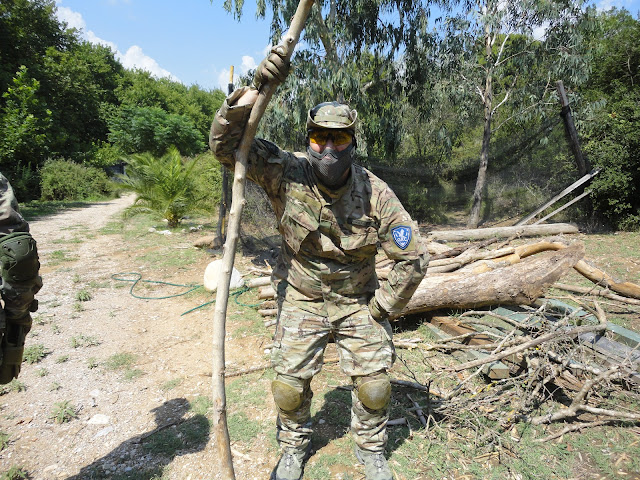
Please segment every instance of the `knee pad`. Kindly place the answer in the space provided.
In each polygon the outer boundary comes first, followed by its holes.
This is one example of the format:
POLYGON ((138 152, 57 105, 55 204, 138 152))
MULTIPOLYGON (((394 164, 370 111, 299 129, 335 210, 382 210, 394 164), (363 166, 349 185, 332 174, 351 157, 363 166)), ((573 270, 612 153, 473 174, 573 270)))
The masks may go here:
POLYGON ((307 383, 303 380, 290 376, 278 375, 275 380, 272 381, 272 392, 275 403, 282 411, 293 411, 297 409, 302 405, 304 398, 304 391, 307 383))
POLYGON ((38 259, 37 247, 36 242, 28 232, 15 232, 3 237, 0 241, 0 264, 2 267, 2 276, 5 281, 10 283, 15 282, 22 283, 33 279, 37 276, 40 265, 38 259))
POLYGON ((378 373, 370 376, 361 377, 355 382, 356 386, 358 399, 367 408, 371 410, 381 410, 387 407, 390 401, 391 395, 391 383, 386 373, 378 373))

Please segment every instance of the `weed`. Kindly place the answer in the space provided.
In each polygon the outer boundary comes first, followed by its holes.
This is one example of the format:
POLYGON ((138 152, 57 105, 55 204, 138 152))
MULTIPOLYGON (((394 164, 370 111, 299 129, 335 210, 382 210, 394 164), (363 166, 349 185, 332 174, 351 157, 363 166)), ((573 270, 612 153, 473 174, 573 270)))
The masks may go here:
POLYGON ((36 371, 36 374, 41 377, 47 376, 49 373, 49 371, 45 368, 41 368, 36 371))
POLYGON ((0 388, 0 395, 6 394, 10 392, 18 392, 25 391, 26 387, 24 383, 17 379, 13 379, 12 381, 5 385, 0 388))
POLYGON ((84 306, 79 302, 75 302, 73 306, 74 313, 75 312, 81 312, 85 310, 84 306))
POLYGON ((59 364, 67 362, 69 359, 69 355, 61 355, 55 359, 55 363, 59 364))
POLYGON ((176 378, 163 383, 160 388, 164 391, 168 391, 173 389, 175 388, 182 383, 182 379, 178 378, 176 378))
POLYGON ((94 369, 98 367, 99 365, 99 364, 98 360, 94 357, 89 357, 87 360, 87 365, 89 369, 94 369))
POLYGON ((53 334, 60 334, 62 330, 58 324, 53 323, 51 326, 53 334))
POLYGON ((80 302, 84 302, 88 301, 92 299, 92 296, 90 292, 86 289, 80 289, 76 294, 76 300, 80 302))
POLYGON ((101 343, 96 337, 92 336, 82 335, 76 336, 71 337, 71 346, 74 348, 97 346, 101 343))
POLYGON ((11 466, 9 470, 5 472, 0 476, 0 480, 11 480, 28 479, 28 473, 23 467, 11 466))
POLYGON ((32 364, 37 363, 45 357, 47 353, 43 344, 36 344, 28 347, 24 349, 23 358, 25 363, 32 364))
POLYGON ((46 323, 42 315, 37 315, 33 317, 33 324, 36 325, 42 325, 46 323))
POLYGON ((49 391, 51 392, 59 390, 62 388, 60 383, 56 382, 53 382, 49 387, 49 391))
POLYGON ((6 433, 0 431, 0 451, 4 450, 9 444, 10 435, 6 433))
POLYGON ((72 281, 75 285, 76 284, 81 282, 81 278, 80 275, 76 274, 75 274, 72 279, 72 281))
POLYGON ((51 411, 49 418, 53 420, 54 422, 59 424, 66 423, 77 417, 77 409, 70 401, 66 400, 65 401, 57 402, 54 405, 51 411))

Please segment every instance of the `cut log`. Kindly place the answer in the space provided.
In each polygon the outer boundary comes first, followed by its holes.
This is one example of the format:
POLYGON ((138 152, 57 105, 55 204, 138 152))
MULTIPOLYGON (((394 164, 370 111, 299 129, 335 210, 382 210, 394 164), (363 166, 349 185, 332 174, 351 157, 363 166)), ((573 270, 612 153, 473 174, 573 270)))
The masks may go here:
POLYGON ((495 237, 506 238, 514 236, 519 237, 544 236, 563 234, 571 234, 579 232, 578 227, 572 224, 560 223, 555 224, 535 225, 529 225, 502 227, 474 229, 442 231, 432 231, 428 233, 428 237, 432 240, 455 241, 477 240, 495 237))
MULTIPOLYGON (((413 314, 445 308, 452 309, 468 309, 492 305, 529 305, 542 295, 546 290, 578 262, 584 257, 584 245, 577 244, 558 251, 552 251, 529 257, 516 264, 477 274, 461 272, 427 275, 417 289, 401 315, 413 314)), ((395 314, 392 318, 397 318, 401 314, 395 314)))

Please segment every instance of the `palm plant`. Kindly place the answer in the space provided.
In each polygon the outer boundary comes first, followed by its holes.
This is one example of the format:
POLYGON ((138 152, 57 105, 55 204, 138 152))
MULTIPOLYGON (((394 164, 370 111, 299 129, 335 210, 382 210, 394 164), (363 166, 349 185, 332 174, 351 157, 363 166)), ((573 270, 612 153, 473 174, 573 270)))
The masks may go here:
POLYGON ((149 153, 135 154, 125 159, 127 164, 126 175, 120 176, 124 190, 136 193, 137 198, 133 205, 126 210, 126 215, 130 216, 141 213, 149 213, 161 216, 168 221, 168 225, 171 229, 177 226, 185 215, 198 209, 198 189, 195 183, 195 177, 192 173, 198 159, 185 163, 176 147, 171 147, 162 157, 158 158, 149 153))

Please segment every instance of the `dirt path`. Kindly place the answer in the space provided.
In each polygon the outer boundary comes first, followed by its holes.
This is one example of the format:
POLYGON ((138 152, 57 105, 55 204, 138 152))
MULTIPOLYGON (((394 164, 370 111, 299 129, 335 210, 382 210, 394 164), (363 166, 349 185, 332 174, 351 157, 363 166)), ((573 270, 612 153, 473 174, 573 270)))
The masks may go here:
MULTIPOLYGON (((113 281, 112 276, 120 272, 144 271, 144 264, 136 260, 135 242, 126 242, 123 236, 99 232, 124 208, 132 202, 131 196, 72 210, 31 222, 31 230, 38 242, 44 286, 38 296, 41 308, 34 316, 34 327, 28 337, 27 346, 42 345, 47 355, 37 363, 24 363, 19 380, 24 390, 7 388, 0 398, 0 432, 9 436, 8 444, 0 454, 0 474, 16 466, 23 467, 34 480, 102 478, 195 479, 216 478, 210 467, 215 464, 206 446, 207 436, 203 415, 188 410, 189 403, 200 396, 210 394, 210 324, 211 310, 179 316, 194 304, 183 297, 168 300, 139 300, 128 294, 129 283, 113 281), (175 435, 168 440, 194 435, 172 449, 160 444, 150 449, 149 440, 173 429, 175 435), (76 412, 77 418, 69 422, 57 423, 51 418, 56 408, 61 409, 62 402, 69 402, 69 408, 76 412), (81 292, 88 292, 92 299, 80 302, 81 292), (147 473, 155 468, 157 478, 147 473), (114 369, 117 360, 125 365, 114 369), (136 358, 129 366, 126 359, 136 358), (144 477, 135 473, 146 471, 144 477), (184 432, 178 430, 188 425, 184 432)), ((181 273, 180 282, 201 283, 203 269, 209 259, 181 273)), ((262 478, 272 459, 257 458, 263 465, 258 474, 241 468, 238 478, 262 478)), ((175 248, 192 249, 190 239, 178 239, 175 248)), ((228 357, 233 364, 232 345, 228 357)))

